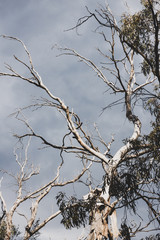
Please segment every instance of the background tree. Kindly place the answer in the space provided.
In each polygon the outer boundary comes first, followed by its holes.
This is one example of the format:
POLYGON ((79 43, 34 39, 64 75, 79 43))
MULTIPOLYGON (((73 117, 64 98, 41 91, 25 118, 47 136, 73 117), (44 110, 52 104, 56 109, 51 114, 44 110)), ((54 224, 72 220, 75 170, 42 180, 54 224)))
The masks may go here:
MULTIPOLYGON (((13 224, 13 218, 16 213, 25 218, 26 222, 25 230, 23 239, 36 239, 39 235, 39 230, 45 226, 49 222, 56 217, 62 212, 59 210, 54 213, 52 213, 47 217, 41 221, 37 217, 39 205, 44 198, 49 194, 52 189, 59 186, 64 186, 76 182, 86 171, 90 165, 87 168, 84 162, 83 164, 83 168, 81 172, 74 178, 70 180, 63 181, 59 181, 60 174, 60 170, 64 162, 61 162, 57 169, 55 177, 44 184, 40 184, 39 187, 34 189, 34 191, 26 191, 25 187, 25 183, 35 176, 40 173, 40 169, 29 164, 28 159, 28 150, 30 143, 30 138, 25 149, 25 154, 23 160, 21 152, 18 154, 15 149, 14 153, 16 158, 16 162, 19 167, 19 172, 16 174, 8 173, 7 171, 1 170, 9 176, 13 178, 16 183, 17 187, 15 200, 13 204, 9 210, 1 192, 0 197, 3 208, 2 209, 2 215, 3 217, 1 221, 1 230, 5 240, 13 239, 12 238, 19 235, 19 231, 17 229, 13 224), (19 207, 26 202, 28 202, 31 201, 30 206, 30 213, 29 217, 24 213, 19 212, 19 207)), ((27 122, 25 122, 29 128, 30 128, 27 122)))
MULTIPOLYGON (((1 72, 0 75, 23 80, 31 84, 44 91, 47 97, 39 100, 34 104, 30 105, 28 109, 37 109, 45 107, 55 108, 65 118, 67 129, 62 138, 62 144, 54 144, 38 133, 34 131, 21 114, 24 109, 15 114, 16 118, 21 121, 26 125, 28 132, 23 134, 16 134, 17 138, 22 141, 26 138, 31 137, 40 139, 44 145, 59 150, 61 162, 58 168, 56 177, 52 180, 43 186, 23 197, 21 195, 22 187, 22 182, 28 180, 30 176, 38 174, 38 172, 34 170, 24 175, 24 171, 23 167, 26 163, 26 157, 22 165, 17 159, 17 162, 20 167, 20 176, 18 179, 18 188, 19 194, 16 201, 16 208, 13 204, 14 209, 17 209, 20 203, 30 199, 37 198, 31 208, 31 217, 26 226, 25 231, 25 239, 29 239, 32 235, 57 215, 62 214, 62 223, 68 228, 85 226, 88 220, 90 227, 90 231, 87 239, 91 240, 96 239, 130 239, 135 236, 140 232, 147 231, 158 231, 160 222, 159 217, 159 195, 158 191, 159 183, 159 83, 159 42, 158 35, 159 27, 157 5, 159 8, 159 2, 147 0, 141 2, 143 8, 141 11, 133 15, 126 14, 122 16, 121 21, 118 23, 108 6, 102 7, 94 12, 87 9, 88 15, 80 19, 77 24, 76 28, 80 26, 91 18, 95 18, 97 26, 96 31, 99 31, 106 43, 105 50, 98 48, 99 53, 104 56, 105 62, 98 66, 91 60, 83 56, 73 49, 57 47, 63 53, 61 54, 74 56, 84 63, 88 65, 107 86, 110 92, 115 95, 114 101, 105 108, 122 103, 125 109, 126 117, 133 127, 132 135, 123 141, 123 146, 112 152, 111 147, 113 139, 107 144, 96 126, 95 125, 96 136, 90 135, 86 130, 79 116, 73 111, 71 107, 67 106, 61 98, 51 93, 47 87, 43 83, 42 79, 34 67, 30 53, 23 42, 17 38, 5 36, 3 37, 17 41, 22 44, 28 58, 28 63, 14 55, 15 60, 26 68, 28 72, 24 76, 9 65, 6 65, 8 72, 1 72), (93 188, 91 177, 83 179, 83 183, 89 187, 89 193, 80 199, 73 196, 69 197, 61 191, 57 196, 57 203, 60 210, 37 225, 36 229, 32 230, 40 201, 45 198, 51 189, 56 186, 61 186, 78 181, 90 166, 90 162, 101 166, 103 171, 103 185, 98 184, 96 188, 93 188), (57 183, 60 168, 65 162, 66 153, 71 154, 75 157, 78 157, 83 164, 83 168, 80 174, 75 178, 62 183, 57 183), (153 115, 152 129, 146 136, 142 135, 141 130, 143 123, 141 116, 137 114, 137 106, 140 102, 144 104, 144 102, 149 101, 147 106, 153 115), (148 220, 143 221, 143 216, 139 216, 138 207, 145 202, 149 214, 148 220), (116 221, 122 213, 119 209, 125 209, 125 213, 122 222, 120 219, 121 229, 116 221), (136 221, 134 225, 130 219, 130 211, 135 214, 136 221), (153 83, 158 86, 156 91, 153 90, 153 83)), ((10 211, 8 215, 5 208, 8 224, 8 235, 5 239, 10 239, 11 233, 12 217, 15 210, 10 211)), ((0 201, 4 202, 2 196, 0 201)))

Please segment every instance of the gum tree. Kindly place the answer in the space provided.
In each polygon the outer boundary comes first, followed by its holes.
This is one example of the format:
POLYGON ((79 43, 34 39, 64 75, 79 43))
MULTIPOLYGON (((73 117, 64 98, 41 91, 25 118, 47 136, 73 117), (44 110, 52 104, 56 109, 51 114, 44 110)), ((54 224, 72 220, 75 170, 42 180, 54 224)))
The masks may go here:
POLYGON ((87 237, 88 240, 115 239, 130 239, 140 232, 153 230, 158 232, 160 223, 159 216, 159 195, 158 191, 159 183, 159 158, 160 154, 159 141, 159 117, 160 111, 159 98, 159 85, 160 81, 159 60, 159 2, 148 0, 141 1, 142 9, 133 15, 125 13, 118 23, 108 6, 101 6, 92 13, 87 7, 87 15, 79 19, 75 28, 78 28, 92 18, 96 21, 96 30, 101 36, 106 45, 107 52, 100 48, 98 48, 99 53, 104 57, 104 62, 96 65, 93 60, 83 56, 74 49, 57 47, 61 55, 67 55, 75 57, 85 64, 95 72, 99 80, 103 81, 104 85, 108 87, 109 93, 114 94, 115 100, 105 108, 104 115, 108 107, 122 103, 125 110, 124 118, 128 120, 132 126, 132 134, 123 141, 123 146, 112 153, 111 148, 114 138, 108 144, 103 138, 97 127, 95 127, 98 144, 94 137, 87 132, 79 116, 73 111, 72 106, 67 106, 63 100, 53 92, 53 93, 45 86, 44 82, 34 67, 31 56, 27 48, 23 42, 17 38, 6 36, 2 36, 6 39, 17 41, 22 45, 28 58, 28 63, 14 55, 15 61, 24 66, 29 74, 23 75, 19 73, 10 65, 6 65, 7 72, 0 72, 1 77, 17 78, 34 86, 44 91, 47 96, 28 107, 38 109, 44 107, 49 107, 52 109, 57 109, 59 113, 63 115, 66 123, 67 129, 62 138, 62 145, 54 144, 33 129, 22 115, 23 109, 16 114, 16 118, 21 121, 26 125, 28 132, 20 135, 17 132, 16 137, 20 140, 31 137, 40 139, 44 145, 59 150, 60 154, 61 162, 58 168, 56 177, 44 186, 27 195, 22 197, 21 187, 23 181, 27 180, 33 175, 39 174, 36 169, 26 174, 23 173, 27 158, 21 163, 16 156, 16 160, 20 168, 20 176, 18 179, 18 192, 17 199, 11 210, 7 211, 5 207, 5 203, 1 194, 1 201, 3 205, 8 229, 8 234, 5 239, 10 239, 10 233, 14 211, 18 208, 19 204, 30 199, 36 199, 31 208, 31 217, 26 226, 25 231, 25 239, 29 239, 34 233, 44 227, 46 223, 58 215, 62 214, 62 222, 66 228, 85 226, 89 223, 90 227, 90 231, 87 237), (68 184, 78 181, 81 177, 89 168, 91 164, 99 164, 103 171, 103 184, 101 187, 93 188, 92 181, 84 183, 90 188, 88 194, 79 199, 72 196, 70 198, 62 191, 56 196, 59 211, 42 222, 39 222, 34 230, 31 230, 37 214, 39 204, 42 199, 45 201, 46 196, 52 188, 58 185, 62 186, 68 184), (66 153, 77 156, 83 164, 83 168, 80 174, 73 179, 62 183, 57 181, 59 178, 59 171, 61 167, 65 162, 64 155, 66 153), (152 130, 146 135, 141 135, 141 130, 143 126, 142 116, 138 116, 137 105, 140 104, 153 115, 153 121, 151 125, 152 130), (149 214, 145 214, 145 222, 139 214, 138 209, 144 203, 149 214), (130 222, 130 212, 135 213, 136 223, 130 222), (124 208, 125 214, 122 221, 120 217, 124 208))

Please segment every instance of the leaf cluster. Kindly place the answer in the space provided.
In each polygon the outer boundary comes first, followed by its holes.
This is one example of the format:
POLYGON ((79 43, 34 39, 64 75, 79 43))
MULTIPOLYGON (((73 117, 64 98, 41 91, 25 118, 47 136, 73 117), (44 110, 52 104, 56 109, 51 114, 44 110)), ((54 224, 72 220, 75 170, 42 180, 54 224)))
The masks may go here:
POLYGON ((155 160, 160 163, 160 94, 157 89, 156 91, 157 93, 157 97, 151 98, 148 101, 146 105, 146 107, 150 112, 153 117, 154 117, 154 121, 151 122, 152 131, 146 136, 145 135, 145 140, 149 145, 150 148, 149 157, 155 160))
POLYGON ((140 52, 145 57, 142 63, 141 64, 141 69, 144 75, 148 75, 151 69, 151 65, 153 69, 154 68, 155 62, 155 53, 154 48, 155 48, 154 44, 155 40, 154 39, 155 35, 154 30, 154 24, 152 14, 152 12, 149 6, 148 1, 143 1, 142 4, 144 5, 144 9, 132 15, 126 14, 123 15, 121 19, 121 36, 123 40, 129 44, 133 48, 135 52, 139 53, 140 52), (147 59, 148 61, 145 60, 147 59))
POLYGON ((140 240, 159 240, 160 238, 160 234, 159 233, 155 235, 151 235, 148 237, 143 238, 140 240))
POLYGON ((124 240, 130 240, 131 239, 130 236, 130 232, 129 228, 125 222, 121 224, 121 228, 120 232, 121 234, 121 238, 124 240))
POLYGON ((134 199, 136 199, 137 193, 141 188, 143 184, 143 188, 151 183, 152 183, 152 190, 159 187, 160 177, 160 110, 159 93, 157 89, 156 91, 157 97, 151 98, 148 101, 146 107, 150 112, 153 115, 154 119, 151 123, 152 129, 148 135, 141 136, 140 138, 132 142, 132 150, 124 158, 124 159, 115 172, 113 172, 112 177, 109 181, 110 181, 110 195, 116 197, 117 199, 121 198, 121 204, 122 204, 135 210, 135 203, 134 199))
POLYGON ((141 157, 138 157, 134 159, 128 159, 118 168, 116 173, 114 173, 110 181, 110 195, 116 197, 116 199, 121 199, 119 203, 120 206, 124 206, 131 209, 135 212, 136 212, 136 200, 140 197, 136 194, 141 191, 142 185, 144 189, 150 183, 151 183, 150 190, 152 192, 156 191, 154 189, 158 188, 159 184, 160 176, 160 164, 159 157, 160 155, 156 156, 155 149, 151 149, 149 153, 141 157))
MULTIPOLYGON (((6 235, 6 228, 7 230, 6 222, 4 221, 2 221, 0 225, 0 240, 4 240, 6 235)), ((11 234, 11 240, 17 239, 17 237, 22 233, 19 231, 19 227, 17 227, 14 225, 12 225, 11 234)))
POLYGON ((138 187, 136 179, 136 175, 131 171, 122 171, 122 170, 118 173, 113 175, 110 182, 110 187, 109 192, 110 196, 113 196, 120 200, 121 197, 121 204, 129 208, 132 208, 135 212, 135 208, 136 206, 134 201, 132 201, 135 197, 138 187))
POLYGON ((65 227, 66 229, 70 229, 74 227, 80 228, 78 227, 85 226, 90 220, 90 218, 89 213, 95 208, 96 200, 95 198, 90 199, 87 201, 80 199, 75 198, 77 197, 71 196, 69 199, 64 192, 59 192, 57 196, 56 195, 57 204, 59 208, 61 211, 62 218, 61 222, 65 227))

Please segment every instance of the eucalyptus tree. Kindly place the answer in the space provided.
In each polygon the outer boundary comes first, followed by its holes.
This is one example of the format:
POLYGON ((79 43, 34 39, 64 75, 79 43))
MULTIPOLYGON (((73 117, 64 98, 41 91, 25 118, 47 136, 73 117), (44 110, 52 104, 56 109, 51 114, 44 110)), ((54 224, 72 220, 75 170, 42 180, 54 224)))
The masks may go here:
MULTIPOLYGON (((118 139, 123 142, 123 146, 111 152, 111 148, 114 138, 108 143, 104 140, 96 125, 96 139, 98 138, 98 145, 94 137, 87 132, 83 124, 80 117, 73 111, 72 106, 67 106, 62 98, 51 92, 47 87, 39 74, 34 67, 31 55, 24 43, 17 38, 6 36, 2 36, 6 39, 18 41, 23 47, 30 63, 28 63, 14 55, 15 61, 24 66, 28 72, 26 75, 19 74, 12 66, 6 65, 8 72, 1 72, 0 76, 20 79, 44 91, 47 96, 29 107, 37 110, 42 107, 50 107, 58 110, 59 113, 63 115, 66 123, 67 129, 62 138, 62 144, 55 144, 51 142, 32 128, 22 114, 23 110, 17 112, 16 118, 20 120, 26 125, 28 132, 21 134, 16 133, 16 137, 20 140, 31 137, 40 139, 44 145, 59 150, 61 161, 55 178, 33 192, 23 197, 22 196, 22 183, 30 178, 31 176, 40 173, 35 169, 24 175, 24 166, 26 166, 27 156, 21 164, 16 154, 16 160, 20 168, 20 174, 18 178, 18 192, 17 199, 11 210, 7 212, 7 207, 4 208, 6 219, 8 223, 8 232, 11 230, 12 218, 15 211, 21 203, 30 199, 36 199, 31 208, 31 217, 27 222, 25 235, 25 239, 29 239, 33 234, 45 226, 45 224, 60 214, 62 215, 62 222, 66 228, 78 227, 83 226, 90 225, 90 229, 87 240, 116 239, 130 239, 139 233, 159 230, 160 219, 159 200, 159 194, 158 192, 160 171, 159 173, 160 139, 160 106, 159 102, 160 98, 159 89, 160 78, 159 63, 159 30, 160 26, 159 17, 159 10, 160 4, 156 1, 147 0, 141 1, 142 9, 133 15, 126 13, 117 21, 115 17, 108 6, 101 6, 93 12, 87 8, 87 15, 79 19, 75 28, 79 28, 83 24, 90 20, 91 18, 95 20, 96 30, 102 37, 102 39, 105 43, 105 51, 99 47, 98 51, 104 58, 104 62, 97 65, 93 60, 83 56, 74 49, 58 47, 61 55, 68 55, 77 58, 95 72, 97 76, 108 88, 108 92, 114 94, 115 100, 104 109, 104 115, 107 111, 107 108, 121 103, 125 111, 124 119, 126 118, 132 126, 132 134, 125 139, 118 139), (78 181, 89 169, 91 165, 97 164, 100 165, 103 171, 102 177, 103 183, 101 186, 93 187, 92 181, 84 183, 90 188, 88 194, 79 199, 74 196, 69 197, 62 191, 55 197, 60 210, 55 213, 43 221, 38 223, 35 229, 31 229, 36 218, 39 204, 55 186, 63 186, 78 181), (66 182, 57 182, 59 179, 59 170, 65 161, 64 156, 65 152, 79 158, 83 165, 81 173, 73 179, 66 182), (143 122, 140 115, 138 115, 136 106, 140 103, 153 116, 153 120, 151 124, 151 131, 146 135, 142 135, 143 122), (140 215, 139 209, 143 203, 147 210, 145 214, 140 215), (130 220, 130 213, 133 213, 136 219, 134 223, 130 220), (125 214, 121 220, 123 209, 125 214)), ((5 204, 1 194, 1 201, 5 207, 5 204)), ((10 239, 9 233, 6 239, 10 239)), ((107 127, 103 131, 107 131, 107 127)))

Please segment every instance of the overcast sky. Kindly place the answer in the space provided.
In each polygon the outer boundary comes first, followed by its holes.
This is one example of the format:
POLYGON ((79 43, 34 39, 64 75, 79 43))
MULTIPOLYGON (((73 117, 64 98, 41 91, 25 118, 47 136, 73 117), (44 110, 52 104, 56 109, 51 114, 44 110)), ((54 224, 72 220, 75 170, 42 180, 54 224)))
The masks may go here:
MULTIPOLYGON (((79 35, 74 31, 63 31, 75 26, 79 18, 86 14, 85 5, 89 6, 92 11, 98 7, 98 0, 26 0, 0 0, 0 34, 3 34, 20 38, 27 46, 32 56, 35 67, 41 76, 44 82, 56 95, 61 97, 68 106, 81 116, 81 120, 88 126, 92 126, 95 121, 103 132, 106 141, 109 141, 113 133, 117 139, 127 137, 126 131, 132 131, 132 127, 126 122, 123 111, 111 110, 102 114, 102 109, 112 100, 104 93, 107 89, 101 81, 96 77, 94 73, 81 63, 78 63, 76 59, 64 56, 56 58, 58 52, 51 47, 57 44, 75 49, 83 55, 98 62, 98 55, 96 51, 97 46, 100 46, 100 36, 96 35, 93 31, 95 29, 93 20, 79 29, 79 35)), ((13 170, 15 167, 14 155, 12 154, 16 141, 12 136, 12 132, 23 131, 23 126, 12 118, 8 118, 8 115, 15 111, 18 107, 23 107, 31 103, 32 99, 41 96, 41 92, 34 87, 15 79, 0 78, 0 133, 1 137, 0 152, 0 162, 3 169, 8 169, 13 170)), ((27 116, 35 129, 42 131, 48 138, 52 139, 56 136, 57 142, 63 134, 62 120, 59 116, 47 113, 40 116, 29 112, 27 116)), ((60 218, 45 226, 39 239, 69 240, 76 239, 77 231, 72 231, 64 232, 63 227, 59 224, 60 218)), ((21 46, 13 41, 7 40, 0 38, 0 70, 4 69, 3 67, 4 61, 12 65, 14 61, 11 55, 15 54, 19 57, 24 57, 24 52, 21 46)), ((52 169, 53 165, 52 158, 59 158, 59 154, 48 151, 39 154, 35 146, 30 148, 35 160, 33 160, 43 168, 44 172, 52 169)), ((109 2, 117 19, 126 9, 122 0, 110 0, 109 2)), ((13 199, 10 189, 13 185, 2 181, 2 190, 7 193, 6 199, 9 206, 13 199)), ((127 2, 132 12, 138 10, 139 6, 138 1, 128 0, 127 2)), ((67 175, 70 169, 69 163, 63 172, 67 175)), ((42 213, 46 213, 48 209, 48 205, 42 209, 42 213)), ((117 141, 115 146, 116 148, 123 143, 117 141)), ((16 64, 14 65, 20 71, 24 71, 16 64)), ((50 195, 50 202, 54 201, 53 195, 50 195)), ((105 4, 105 1, 99 0, 99 3, 105 4)), ((46 174, 42 180, 45 182, 46 174)), ((76 170, 76 163, 74 167, 76 170)))

